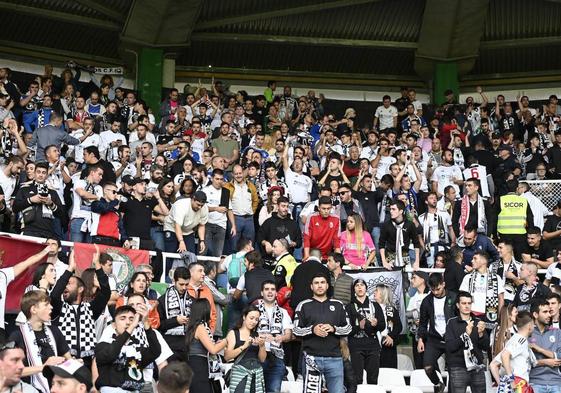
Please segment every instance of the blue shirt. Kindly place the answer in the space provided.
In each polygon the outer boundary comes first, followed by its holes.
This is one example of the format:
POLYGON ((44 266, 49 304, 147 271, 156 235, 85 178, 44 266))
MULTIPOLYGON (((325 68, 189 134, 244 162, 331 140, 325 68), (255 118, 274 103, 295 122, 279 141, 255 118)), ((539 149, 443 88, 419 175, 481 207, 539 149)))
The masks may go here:
MULTIPOLYGON (((557 359, 561 359, 561 330, 548 326, 542 334, 536 325, 528 344, 534 344, 546 350, 551 351, 554 353, 557 359)), ((546 366, 536 366, 531 369, 529 383, 532 385, 544 385, 555 386, 561 385, 561 375, 559 369, 546 366)), ((537 360, 545 359, 545 356, 540 353, 534 351, 537 360)))

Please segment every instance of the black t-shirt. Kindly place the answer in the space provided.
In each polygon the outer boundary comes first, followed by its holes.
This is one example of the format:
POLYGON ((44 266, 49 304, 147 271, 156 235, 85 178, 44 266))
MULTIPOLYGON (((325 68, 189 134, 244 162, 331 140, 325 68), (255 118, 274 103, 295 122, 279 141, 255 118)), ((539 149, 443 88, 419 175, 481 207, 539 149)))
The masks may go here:
MULTIPOLYGON (((49 342, 49 339, 43 330, 35 332, 35 335, 40 354, 41 360, 43 364, 47 361, 47 359, 55 355, 55 354, 49 342)), ((62 356, 70 351, 69 347, 59 329, 55 326, 51 325, 49 328, 51 331, 54 338, 55 344, 57 351, 57 356, 62 356)), ((12 332, 8 341, 14 341, 17 347, 24 349, 27 353, 27 349, 20 329, 17 329, 12 332)), ((26 367, 30 365, 26 358, 23 363, 26 367)))
POLYGON ((138 237, 142 239, 151 239, 150 232, 152 213, 154 207, 159 204, 155 198, 148 199, 146 198, 140 201, 133 197, 132 197, 125 202, 120 204, 120 211, 124 213, 124 225, 127 236, 138 237))
POLYGON ((554 256, 553 255, 552 248, 547 244, 543 241, 541 241, 539 246, 537 250, 527 245, 525 249, 522 253, 524 254, 528 254, 532 257, 530 258, 535 258, 541 261, 544 261, 554 256))
MULTIPOLYGON (((550 215, 547 219, 542 230, 551 233, 557 231, 561 229, 561 217, 554 215, 550 215)), ((551 249, 560 250, 561 248, 561 236, 557 237, 544 242, 549 245, 551 249)))

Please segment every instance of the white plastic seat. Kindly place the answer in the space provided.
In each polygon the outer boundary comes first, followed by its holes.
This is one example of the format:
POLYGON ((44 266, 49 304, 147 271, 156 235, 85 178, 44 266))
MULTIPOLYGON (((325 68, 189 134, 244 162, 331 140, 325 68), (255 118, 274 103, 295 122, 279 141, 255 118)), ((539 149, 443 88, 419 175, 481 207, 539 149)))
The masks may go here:
POLYGON ((361 384, 357 385, 357 393, 386 393, 387 389, 385 387, 378 385, 364 384, 361 384))
MULTIPOLYGON (((434 386, 426 374, 425 369, 418 369, 411 372, 410 381, 409 385, 412 387, 416 387, 424 392, 428 393, 432 393, 434 390, 434 386)), ((441 374, 437 371, 438 376, 442 380, 441 374)))
POLYGON ((415 369, 413 365, 413 363, 411 359, 408 355, 404 354, 398 354, 397 357, 398 365, 398 369, 404 371, 412 371, 415 369))
POLYGON ((295 378, 292 369, 290 367, 286 367, 287 372, 286 379, 287 377, 287 381, 291 382, 295 381, 295 378))
POLYGON ((281 385, 281 393, 301 393, 303 390, 303 382, 299 381, 283 381, 281 385))
POLYGON ((399 369, 389 368, 379 368, 378 384, 386 387, 393 386, 406 386, 405 379, 402 373, 399 369))
POLYGON ((423 393, 423 389, 422 391, 420 388, 413 386, 398 386, 400 387, 396 387, 392 388, 391 393, 423 393))

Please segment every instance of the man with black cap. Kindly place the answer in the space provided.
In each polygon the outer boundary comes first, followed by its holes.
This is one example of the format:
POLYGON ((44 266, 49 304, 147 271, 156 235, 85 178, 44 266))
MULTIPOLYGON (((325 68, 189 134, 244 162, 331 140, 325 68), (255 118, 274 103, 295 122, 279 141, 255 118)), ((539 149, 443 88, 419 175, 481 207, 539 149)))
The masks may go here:
POLYGON ((4 344, 0 345, 0 375, 4 377, 3 385, 0 386, 0 392, 5 393, 9 392, 32 393, 39 393, 32 385, 26 383, 21 380, 24 367, 25 353, 23 349, 18 347, 14 341, 11 341, 4 344))
POLYGON ((43 370, 43 374, 47 379, 52 380, 51 393, 88 393, 92 388, 92 377, 90 372, 83 364, 83 363, 75 359, 69 359, 64 362, 56 366, 46 366, 43 370))
POLYGON ((197 253, 195 242, 195 228, 196 228, 199 241, 199 254, 203 254, 206 248, 205 241, 205 225, 207 224, 209 216, 209 210, 206 204, 207 200, 207 195, 202 191, 196 191, 191 198, 180 199, 173 204, 169 217, 172 219, 170 224, 167 219, 164 225, 166 250, 171 252, 176 251, 183 252, 188 251, 193 253, 197 253))
POLYGON ((153 211, 161 215, 168 215, 169 211, 165 203, 161 198, 158 192, 154 193, 151 199, 146 197, 146 179, 134 178, 132 182, 132 193, 126 202, 121 202, 119 210, 123 215, 123 223, 125 231, 128 237, 138 237, 140 241, 140 248, 149 250, 154 248, 154 243, 151 238, 150 231, 153 211))

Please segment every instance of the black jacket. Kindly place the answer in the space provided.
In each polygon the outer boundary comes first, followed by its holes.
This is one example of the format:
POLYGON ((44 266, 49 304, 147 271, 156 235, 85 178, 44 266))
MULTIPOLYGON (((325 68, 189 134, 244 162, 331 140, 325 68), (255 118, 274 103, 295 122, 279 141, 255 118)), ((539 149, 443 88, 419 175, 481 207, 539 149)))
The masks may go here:
POLYGON ((359 191, 353 192, 353 198, 357 199, 360 203, 362 207, 364 215, 365 223, 365 229, 370 233, 374 227, 380 227, 380 222, 378 204, 383 200, 385 193, 381 189, 377 189, 379 190, 365 192, 359 191))
MULTIPOLYGON (((313 277, 319 272, 325 275, 326 279, 330 282, 330 273, 327 267, 317 260, 308 260, 308 261, 301 263, 295 270, 291 280, 292 290, 290 300, 290 305, 292 309, 295 309, 301 301, 312 298, 313 294, 310 286, 312 282, 313 277)), ((328 296, 332 296, 333 292, 332 286, 330 284, 328 291, 328 296)))
MULTIPOLYGON (((420 321, 418 329, 418 337, 426 341, 428 337, 442 341, 445 339, 436 331, 435 326, 434 295, 430 292, 429 295, 424 298, 421 304, 420 313, 420 321)), ((446 299, 444 303, 444 313, 446 321, 455 316, 455 300, 456 296, 452 293, 448 292, 446 294, 446 299)))
POLYGON ((271 271, 263 267, 259 266, 245 272, 245 287, 246 293, 249 303, 251 303, 260 298, 261 298, 261 291, 262 283, 269 280, 274 282, 275 280, 273 275, 271 271))
POLYGON ((550 289, 542 283, 538 282, 533 290, 528 293, 521 293, 525 285, 524 284, 517 286, 516 292, 513 303, 518 309, 518 311, 530 311, 531 302, 535 299, 545 300, 550 293, 550 289))
MULTIPOLYGON (((277 213, 272 213, 272 216, 265 221, 257 234, 257 243, 260 244, 264 239, 272 244, 274 240, 285 238, 290 235, 290 239, 296 243, 296 248, 302 247, 302 235, 300 229, 299 224, 288 215, 286 218, 280 218, 277 213)), ((293 248, 289 249, 293 251, 293 248)))
MULTIPOLYGON (((390 220, 384 223, 381 227, 381 231, 380 235, 379 244, 379 249, 385 249, 387 256, 387 252, 396 253, 396 229, 392 221, 390 220)), ((412 242, 415 248, 420 248, 420 244, 415 225, 411 221, 405 220, 403 227, 403 249, 402 251, 403 255, 408 255, 409 246, 412 242)))
POLYGON ((294 325, 293 331, 295 336, 302 337, 302 351, 314 356, 327 357, 341 357, 340 344, 340 338, 349 335, 352 329, 346 310, 342 302, 332 299, 328 299, 322 302, 312 298, 301 302, 295 310, 294 325), (328 324, 334 327, 335 331, 330 333, 325 337, 316 336, 313 331, 314 327, 319 324, 328 324))
POLYGON ((51 209, 53 218, 43 217, 43 204, 35 204, 30 201, 30 198, 38 194, 37 184, 33 181, 28 183, 23 184, 17 193, 14 204, 14 212, 17 213, 23 212, 24 222, 22 226, 23 230, 23 234, 33 236, 48 238, 55 236, 53 224, 54 224, 54 217, 62 219, 65 214, 65 210, 56 191, 49 189, 48 192, 55 206, 51 209), (25 217, 32 218, 28 222, 25 217))
MULTIPOLYGON (((96 386, 99 391, 101 387, 114 387, 121 388, 125 390, 139 390, 144 381, 142 377, 139 381, 133 380, 129 374, 129 367, 125 359, 121 356, 120 352, 123 347, 131 337, 127 331, 122 334, 117 336, 112 343, 101 342, 96 345, 95 352, 95 356, 99 372, 99 376, 96 382, 96 386)), ((156 360, 161 351, 161 347, 155 333, 151 328, 146 331, 146 336, 148 343, 148 347, 144 347, 140 349, 141 359, 137 366, 140 373, 148 365, 156 360)))
POLYGON ((359 299, 353 298, 352 302, 346 306, 347 311, 351 323, 352 329, 348 339, 350 348, 357 347, 367 349, 380 349, 380 344, 378 340, 377 332, 382 332, 386 327, 384 312, 378 303, 372 301, 367 297, 364 303, 360 303, 359 299), (377 320, 376 326, 372 326, 369 322, 365 320, 364 329, 361 329, 359 324, 364 318, 363 314, 370 312, 370 304, 372 304, 374 311, 374 316, 377 320), (362 309, 364 313, 359 312, 362 309))
MULTIPOLYGON (((466 331, 467 322, 458 317, 452 317, 447 323, 445 336, 446 350, 446 360, 448 367, 466 367, 464 357, 464 342, 461 337, 466 331)), ((483 351, 486 351, 490 345, 489 337, 486 331, 484 331, 483 336, 479 337, 477 330, 477 324, 480 320, 476 318, 473 318, 474 324, 470 337, 473 345, 473 351, 480 364, 483 364, 483 351)))

